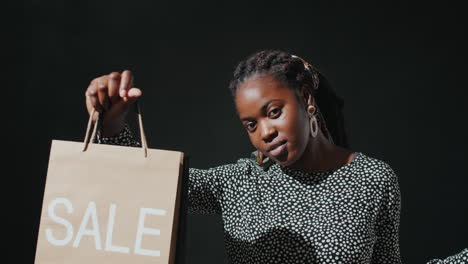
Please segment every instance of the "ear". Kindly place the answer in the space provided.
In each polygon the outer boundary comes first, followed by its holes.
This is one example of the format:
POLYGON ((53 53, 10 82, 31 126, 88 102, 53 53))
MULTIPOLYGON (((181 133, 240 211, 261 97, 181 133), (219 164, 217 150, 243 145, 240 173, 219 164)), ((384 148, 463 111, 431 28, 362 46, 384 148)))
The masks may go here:
POLYGON ((312 105, 313 101, 313 99, 312 95, 309 90, 306 87, 302 87, 301 90, 301 96, 302 102, 303 102, 305 106, 310 105, 312 105))

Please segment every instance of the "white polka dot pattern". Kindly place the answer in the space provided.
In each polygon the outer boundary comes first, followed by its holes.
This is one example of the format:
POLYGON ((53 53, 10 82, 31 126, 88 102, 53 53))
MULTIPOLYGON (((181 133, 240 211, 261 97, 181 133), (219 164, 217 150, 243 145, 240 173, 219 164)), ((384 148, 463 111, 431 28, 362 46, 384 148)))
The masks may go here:
POLYGON ((93 143, 104 144, 114 145, 129 146, 139 147, 142 145, 137 141, 135 140, 128 124, 126 123, 123 130, 118 134, 112 137, 102 137, 100 136, 101 132, 98 130, 96 134, 96 136, 93 140, 93 143))
MULTIPOLYGON (((189 168, 188 208, 190 213, 217 214, 222 216, 226 249, 230 263, 401 263, 399 248, 400 193, 397 176, 389 165, 382 161, 358 152, 352 162, 334 171, 309 173, 282 166, 275 163, 264 171, 252 158, 241 158, 235 163, 207 169, 189 168)), ((127 125, 120 134, 111 138, 98 138, 97 143, 141 146, 133 138, 130 130, 127 125)))

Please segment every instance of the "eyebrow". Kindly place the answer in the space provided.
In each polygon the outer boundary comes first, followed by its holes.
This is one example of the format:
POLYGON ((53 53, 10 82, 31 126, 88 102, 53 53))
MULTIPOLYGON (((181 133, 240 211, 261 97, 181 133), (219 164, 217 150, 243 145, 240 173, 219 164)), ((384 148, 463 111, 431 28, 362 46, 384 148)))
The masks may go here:
MULTIPOLYGON (((261 108, 261 111, 265 111, 266 107, 271 103, 275 101, 281 101, 282 103, 282 100, 278 99, 272 99, 268 101, 264 104, 263 105, 261 108)), ((247 121, 252 120, 255 118, 249 117, 244 117, 240 120, 243 121, 247 121)))

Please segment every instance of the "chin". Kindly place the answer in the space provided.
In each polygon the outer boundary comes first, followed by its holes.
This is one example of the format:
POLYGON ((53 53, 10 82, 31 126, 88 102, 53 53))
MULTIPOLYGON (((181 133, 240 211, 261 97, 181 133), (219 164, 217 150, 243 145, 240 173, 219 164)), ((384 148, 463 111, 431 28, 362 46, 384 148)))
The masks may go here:
POLYGON ((299 158, 295 157, 294 152, 292 152, 286 151, 284 154, 277 157, 270 158, 272 159, 277 163, 283 166, 288 166, 294 163, 299 158))

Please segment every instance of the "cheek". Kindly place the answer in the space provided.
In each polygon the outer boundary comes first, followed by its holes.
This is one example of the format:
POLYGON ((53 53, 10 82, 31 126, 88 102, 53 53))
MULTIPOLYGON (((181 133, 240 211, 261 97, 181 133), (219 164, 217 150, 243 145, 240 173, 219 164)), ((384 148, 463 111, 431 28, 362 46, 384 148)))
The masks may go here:
POLYGON ((292 147, 291 151, 296 155, 301 155, 304 151, 308 143, 309 139, 309 127, 308 118, 304 116, 295 116, 291 120, 290 124, 288 126, 287 133, 292 147))
POLYGON ((255 135, 249 133, 249 138, 252 145, 254 147, 257 149, 259 149, 259 145, 257 144, 257 140, 255 139, 255 135))
POLYGON ((307 143, 309 136, 308 138, 309 130, 308 120, 306 117, 295 112, 295 114, 290 115, 288 118, 288 122, 284 122, 287 124, 285 129, 287 133, 291 140, 298 144, 302 145, 307 143))

